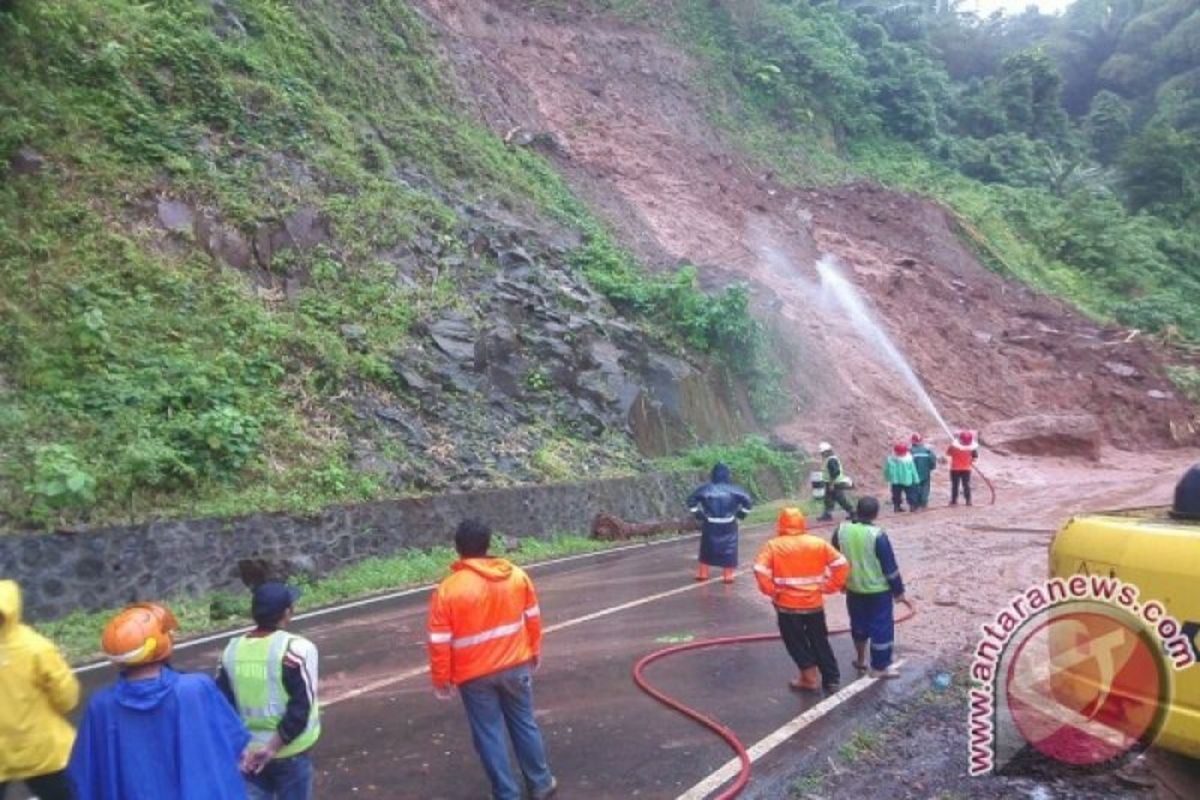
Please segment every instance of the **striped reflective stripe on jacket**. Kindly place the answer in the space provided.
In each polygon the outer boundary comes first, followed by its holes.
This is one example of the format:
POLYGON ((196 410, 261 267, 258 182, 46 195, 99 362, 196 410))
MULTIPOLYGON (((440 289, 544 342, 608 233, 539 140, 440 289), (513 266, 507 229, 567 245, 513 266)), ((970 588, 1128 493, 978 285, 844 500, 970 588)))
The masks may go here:
POLYGON ((531 618, 540 616, 540 608, 536 605, 525 610, 517 621, 497 626, 471 635, 460 637, 454 637, 452 633, 444 632, 431 632, 428 637, 431 644, 449 643, 455 649, 470 647, 523 631, 526 621, 531 618))
POLYGON ((454 564, 452 574, 438 585, 431 596, 427 637, 432 681, 436 687, 458 684, 527 662, 539 656, 541 640, 541 614, 532 583, 522 570, 502 558, 466 558, 454 564))
POLYGON ((757 557, 754 568, 759 589, 781 608, 807 610, 822 608, 824 593, 839 591, 844 583, 849 567, 846 559, 823 540, 810 534, 789 534, 779 536, 765 543, 757 557))

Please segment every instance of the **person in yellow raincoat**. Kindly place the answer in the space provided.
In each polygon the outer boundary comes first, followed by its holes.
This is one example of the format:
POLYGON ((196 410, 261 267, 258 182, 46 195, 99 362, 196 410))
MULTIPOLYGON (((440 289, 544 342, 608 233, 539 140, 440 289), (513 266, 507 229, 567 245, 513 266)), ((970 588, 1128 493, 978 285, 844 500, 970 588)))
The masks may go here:
POLYGON ((0 580, 0 800, 5 796, 8 783, 21 781, 42 800, 71 800, 74 796, 73 786, 65 770, 75 736, 74 730, 64 715, 77 705, 80 694, 79 682, 54 644, 21 622, 21 597, 18 585, 12 580, 0 580))

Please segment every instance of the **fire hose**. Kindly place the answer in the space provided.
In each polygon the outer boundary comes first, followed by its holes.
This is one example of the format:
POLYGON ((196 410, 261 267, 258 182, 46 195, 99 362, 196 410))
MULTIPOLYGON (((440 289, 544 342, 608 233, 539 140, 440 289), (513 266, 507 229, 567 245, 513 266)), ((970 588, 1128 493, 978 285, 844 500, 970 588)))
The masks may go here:
MULTIPOLYGON (((740 761, 740 770, 736 779, 730 787, 717 796, 717 800, 729 800, 738 796, 749 782, 751 770, 751 762, 745 746, 730 728, 673 698, 651 684, 644 675, 644 670, 651 664, 661 659, 684 652, 721 646, 780 640, 779 633, 761 633, 708 639, 676 645, 650 653, 639 660, 633 668, 633 679, 638 688, 662 704, 678 712, 709 729, 727 743, 740 761)), ((906 611, 894 619, 896 623, 906 622, 916 614, 910 602, 905 600, 906 611)), ((849 634, 849 627, 829 628, 829 636, 849 634)))
MULTIPOLYGON (((775 641, 781 638, 778 633, 759 633, 706 639, 675 645, 649 653, 637 661, 633 668, 632 677, 638 688, 658 702, 707 728, 723 740, 735 754, 740 763, 739 775, 730 786, 717 796, 715 800, 731 800, 739 795, 748 784, 751 772, 751 762, 745 746, 740 739, 729 727, 672 697, 650 683, 644 673, 648 666, 662 659, 685 652, 723 646, 775 641)), ((989 505, 994 505, 996 496, 993 484, 977 466, 973 466, 974 471, 980 475, 990 492, 989 505)), ((894 619, 897 624, 910 620, 916 613, 910 602, 905 599, 906 610, 894 619)), ((848 627, 829 628, 828 635, 844 635, 850 632, 848 627)), ((831 527, 833 522, 813 524, 812 528, 831 527)))

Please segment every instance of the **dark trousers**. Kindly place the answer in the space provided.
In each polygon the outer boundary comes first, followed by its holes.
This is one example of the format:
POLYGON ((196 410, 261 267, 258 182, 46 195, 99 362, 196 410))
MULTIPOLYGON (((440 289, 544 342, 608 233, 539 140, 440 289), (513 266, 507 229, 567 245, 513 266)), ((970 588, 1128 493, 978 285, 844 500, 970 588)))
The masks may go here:
POLYGON ((910 509, 916 509, 919 505, 916 486, 905 486, 898 484, 891 484, 891 491, 893 507, 897 511, 901 510, 902 503, 902 499, 907 500, 910 509))
POLYGON ((244 776, 248 800, 312 800, 314 789, 314 769, 311 757, 306 751, 290 757, 272 759, 259 774, 244 776))
MULTIPOLYGON (((24 779, 27 789, 41 800, 73 800, 75 795, 72 783, 65 770, 53 773, 24 779)), ((0 783, 0 800, 4 798, 7 791, 8 783, 0 783)))
POLYGON ((956 504, 958 500, 960 485, 966 504, 971 505, 971 488, 970 484, 971 472, 969 471, 951 471, 951 503, 956 504))
POLYGON ((841 507, 847 514, 853 516, 853 509, 849 500, 846 496, 846 491, 844 487, 827 487, 823 498, 824 512, 825 517, 831 515, 835 503, 841 507))
POLYGON ((919 483, 916 488, 917 500, 918 507, 927 507, 929 501, 931 482, 931 477, 927 477, 919 483))
POLYGON ((825 617, 823 609, 810 612, 798 613, 785 612, 777 609, 777 620, 781 636, 788 653, 799 669, 803 670, 816 666, 819 670, 825 687, 840 683, 840 672, 829 641, 825 617))
POLYGON ((892 658, 894 633, 893 600, 891 593, 886 591, 870 594, 846 593, 847 608, 850 619, 852 639, 856 642, 869 641, 870 667, 876 670, 884 670, 891 664, 892 658))

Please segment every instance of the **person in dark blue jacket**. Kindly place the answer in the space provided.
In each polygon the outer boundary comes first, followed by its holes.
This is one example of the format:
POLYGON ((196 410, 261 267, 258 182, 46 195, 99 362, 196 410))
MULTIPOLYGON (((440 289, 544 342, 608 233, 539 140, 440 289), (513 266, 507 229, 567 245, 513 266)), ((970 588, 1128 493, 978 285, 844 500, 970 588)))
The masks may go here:
POLYGON ((734 572, 738 562, 738 520, 743 519, 752 507, 751 497, 747 491, 731 482, 731 473, 729 467, 719 462, 712 469, 710 482, 698 487, 687 499, 688 508, 702 523, 702 532, 700 541, 699 564, 696 580, 703 581, 708 579, 710 566, 723 567, 723 582, 732 584, 734 572))

